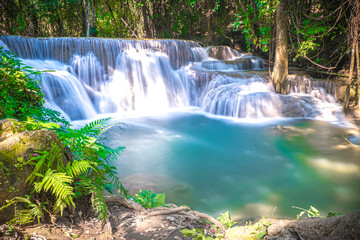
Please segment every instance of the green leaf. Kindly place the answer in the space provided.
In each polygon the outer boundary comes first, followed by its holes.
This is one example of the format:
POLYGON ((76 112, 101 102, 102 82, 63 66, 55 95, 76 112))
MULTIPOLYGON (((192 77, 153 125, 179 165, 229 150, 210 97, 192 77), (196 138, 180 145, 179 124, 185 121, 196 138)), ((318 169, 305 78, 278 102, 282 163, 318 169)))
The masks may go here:
POLYGON ((258 233, 257 236, 258 239, 262 239, 266 234, 266 231, 262 231, 258 233))

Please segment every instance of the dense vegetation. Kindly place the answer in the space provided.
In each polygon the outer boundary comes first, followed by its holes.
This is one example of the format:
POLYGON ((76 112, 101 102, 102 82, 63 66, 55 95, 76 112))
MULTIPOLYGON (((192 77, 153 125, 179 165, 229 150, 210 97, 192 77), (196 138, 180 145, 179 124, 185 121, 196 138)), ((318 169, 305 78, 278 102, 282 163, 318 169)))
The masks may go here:
POLYGON ((43 37, 55 36, 68 37, 90 37, 143 38, 175 38, 196 40, 208 45, 228 45, 242 51, 249 51, 260 54, 269 60, 271 67, 274 62, 274 69, 272 76, 277 92, 285 93, 284 82, 288 72, 287 63, 294 66, 311 68, 332 73, 345 69, 350 69, 347 93, 344 103, 345 108, 349 108, 349 95, 351 86, 357 86, 357 82, 352 80, 358 74, 353 74, 359 64, 358 51, 358 35, 360 23, 360 3, 356 0, 312 0, 308 1, 286 0, 178 0, 127 0, 121 1, 109 0, 9 0, 0 4, 0 28, 3 34, 14 34, 43 37))

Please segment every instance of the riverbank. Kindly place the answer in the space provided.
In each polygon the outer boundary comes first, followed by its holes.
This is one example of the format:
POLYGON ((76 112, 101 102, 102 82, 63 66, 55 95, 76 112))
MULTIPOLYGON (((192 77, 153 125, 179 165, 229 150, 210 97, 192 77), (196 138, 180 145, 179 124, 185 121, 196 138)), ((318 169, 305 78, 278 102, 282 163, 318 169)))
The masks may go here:
MULTIPOLYGON (((56 224, 35 224, 19 228, 9 236, 4 235, 5 229, 3 224, 0 228, 0 239, 7 239, 58 240, 79 239, 88 240, 103 239, 150 240, 173 239, 180 240, 193 239, 190 237, 185 237, 179 230, 188 229, 201 228, 207 236, 214 237, 217 232, 208 219, 211 216, 197 212, 192 211, 186 207, 180 207, 170 204, 171 208, 166 208, 162 207, 151 210, 146 210, 130 203, 130 205, 119 198, 120 201, 108 201, 110 219, 104 225, 93 215, 87 215, 79 209, 73 214, 66 212, 57 220, 56 224)), ((310 218, 298 220, 288 220, 264 219, 254 224, 249 224, 242 226, 235 226, 229 229, 224 232, 223 239, 233 240, 238 239, 257 239, 264 230, 263 239, 347 239, 359 239, 360 233, 360 209, 348 214, 326 218, 310 218)))

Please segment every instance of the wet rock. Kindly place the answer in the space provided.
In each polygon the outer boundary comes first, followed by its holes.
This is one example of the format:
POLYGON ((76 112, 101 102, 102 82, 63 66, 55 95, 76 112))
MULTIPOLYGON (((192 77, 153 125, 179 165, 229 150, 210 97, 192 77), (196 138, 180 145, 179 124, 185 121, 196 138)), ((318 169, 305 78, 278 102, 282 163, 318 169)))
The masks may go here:
POLYGON ((211 47, 207 49, 209 56, 219 60, 230 60, 236 57, 240 56, 240 53, 237 51, 227 46, 214 46, 216 47, 211 47))

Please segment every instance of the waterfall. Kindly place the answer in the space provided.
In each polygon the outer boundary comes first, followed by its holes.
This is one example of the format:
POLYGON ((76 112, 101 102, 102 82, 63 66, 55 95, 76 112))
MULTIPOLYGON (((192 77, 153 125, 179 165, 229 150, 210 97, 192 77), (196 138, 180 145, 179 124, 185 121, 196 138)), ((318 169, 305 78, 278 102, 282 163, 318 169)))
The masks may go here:
MULTIPOLYGON (((149 114, 166 111, 171 108, 178 108, 192 106, 198 107, 209 113, 239 118, 296 117, 329 117, 323 110, 334 105, 335 101, 334 97, 327 93, 325 83, 315 83, 310 78, 294 79, 289 86, 290 95, 280 95, 275 93, 273 87, 268 83, 264 69, 265 64, 263 60, 257 57, 241 53, 228 47, 213 47, 205 49, 195 42, 178 40, 136 40, 85 38, 31 38, 16 36, 0 36, 0 43, 16 53, 25 63, 40 70, 55 70, 43 74, 41 86, 44 93, 47 106, 62 112, 71 120, 95 118, 97 114, 106 113, 126 114, 130 113, 149 114)), ((334 110, 329 108, 330 116, 334 110)))

